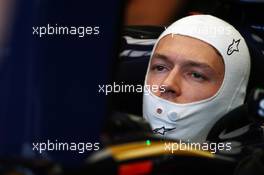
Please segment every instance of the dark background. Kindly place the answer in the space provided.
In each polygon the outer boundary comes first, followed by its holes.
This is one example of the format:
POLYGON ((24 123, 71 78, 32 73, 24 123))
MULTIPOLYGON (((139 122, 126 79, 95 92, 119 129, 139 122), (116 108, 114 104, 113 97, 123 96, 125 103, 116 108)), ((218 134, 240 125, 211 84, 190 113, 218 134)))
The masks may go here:
POLYGON ((96 1, 78 0, 74 1, 70 0, 47 0, 43 1, 29 0, 21 0, 16 5, 14 24, 12 31, 12 38, 10 43, 8 56, 5 58, 0 70, 0 153, 2 157, 22 156, 32 158, 43 157, 57 161, 74 164, 88 156, 88 153, 82 154, 71 152, 52 152, 40 155, 32 152, 32 142, 46 142, 48 138, 52 141, 65 142, 95 142, 99 141, 99 135, 103 118, 108 116, 107 97, 98 93, 98 84, 105 84, 110 81, 112 75, 110 73, 117 53, 116 48, 119 38, 119 30, 121 11, 121 3, 115 0, 107 1, 98 0, 96 1), (32 35, 32 26, 46 26, 48 23, 69 26, 100 26, 100 35, 89 36, 82 38, 75 36, 45 36, 41 38, 32 35))

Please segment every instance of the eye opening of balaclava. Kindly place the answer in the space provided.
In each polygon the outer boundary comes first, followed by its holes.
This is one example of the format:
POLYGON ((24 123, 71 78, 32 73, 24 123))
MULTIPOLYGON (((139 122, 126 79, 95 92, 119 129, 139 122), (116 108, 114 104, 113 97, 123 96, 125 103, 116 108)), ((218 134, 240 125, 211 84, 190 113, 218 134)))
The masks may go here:
MULTIPOLYGON (((222 55, 221 54, 215 47, 210 44, 205 42, 202 40, 195 38, 191 36, 188 36, 180 34, 167 34, 160 38, 159 41, 165 37, 168 36, 173 35, 175 35, 171 37, 178 36, 182 36, 190 38, 201 41, 202 42, 210 46, 215 52, 219 57, 220 55, 220 61, 223 63, 224 67, 223 71, 223 75, 225 75, 225 62, 222 55)), ((190 104, 201 103, 206 102, 204 101, 209 101, 216 97, 219 94, 217 93, 221 93, 221 89, 223 85, 225 76, 223 76, 223 78, 219 87, 215 93, 211 96, 208 98, 202 100, 192 101, 194 102, 180 103, 176 103, 179 105, 185 106, 190 104)), ((151 61, 153 57, 153 55, 156 51, 156 49, 158 46, 159 42, 157 42, 156 45, 156 47, 154 47, 153 52, 152 52, 148 67, 147 72, 145 76, 145 85, 147 85, 147 82, 149 74, 150 69, 151 61)), ((147 91, 146 93, 153 93, 151 90, 150 85, 146 86, 145 87, 147 91)), ((175 102, 169 101, 167 102, 170 103, 175 104, 175 102)), ((151 94, 153 95, 155 94, 151 94)))
MULTIPOLYGON (((197 15, 193 16, 188 16, 177 21, 170 26, 161 34, 156 43, 151 54, 151 59, 159 40, 169 34, 173 34, 187 36, 200 40, 210 45, 217 50, 222 57, 225 65, 224 73, 224 77, 221 85, 217 92, 212 96, 206 99, 189 103, 181 104, 174 103, 161 98, 154 95, 149 89, 145 89, 147 93, 144 93, 143 102, 143 116, 150 124, 154 133, 167 138, 201 142, 205 141, 208 134, 214 123, 231 110, 243 104, 246 92, 250 69, 250 57, 245 40, 235 28, 221 19, 208 15, 197 15)), ((150 64, 149 62, 148 70, 146 75, 145 86, 150 64)))

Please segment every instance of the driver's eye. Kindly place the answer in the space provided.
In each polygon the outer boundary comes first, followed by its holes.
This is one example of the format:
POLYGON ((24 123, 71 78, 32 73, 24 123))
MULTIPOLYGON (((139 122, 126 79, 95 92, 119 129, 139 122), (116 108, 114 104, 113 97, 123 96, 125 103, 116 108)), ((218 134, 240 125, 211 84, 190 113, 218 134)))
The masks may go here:
POLYGON ((202 75, 196 72, 194 72, 191 74, 193 78, 203 79, 202 78, 204 77, 202 75))
POLYGON ((151 66, 151 70, 157 72, 162 72, 166 70, 167 68, 163 65, 162 65, 158 64, 160 65, 155 65, 151 66))
POLYGON ((203 75, 203 74, 196 72, 191 72, 188 74, 192 77, 191 78, 197 81, 203 81, 207 79, 206 76, 203 75))
POLYGON ((156 66, 156 70, 158 71, 162 71, 166 68, 164 66, 158 65, 160 66, 156 66))

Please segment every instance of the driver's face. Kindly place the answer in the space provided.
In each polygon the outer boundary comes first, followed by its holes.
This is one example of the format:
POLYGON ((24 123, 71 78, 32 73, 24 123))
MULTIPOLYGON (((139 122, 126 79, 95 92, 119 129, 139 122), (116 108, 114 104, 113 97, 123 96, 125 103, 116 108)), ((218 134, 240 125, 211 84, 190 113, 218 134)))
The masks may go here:
POLYGON ((188 103, 198 101, 209 98, 217 92, 221 85, 223 80, 225 67, 222 58, 212 46, 200 40, 185 36, 177 35, 168 35, 160 40, 155 50, 151 61, 147 79, 147 85, 157 85, 165 88, 152 93, 166 100, 178 103, 188 103))

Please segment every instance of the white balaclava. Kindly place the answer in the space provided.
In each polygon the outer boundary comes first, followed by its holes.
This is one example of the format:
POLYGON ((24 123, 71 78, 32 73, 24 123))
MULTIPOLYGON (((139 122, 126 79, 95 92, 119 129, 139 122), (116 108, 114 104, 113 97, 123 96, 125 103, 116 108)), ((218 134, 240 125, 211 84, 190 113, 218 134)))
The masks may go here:
MULTIPOLYGON (((179 104, 165 100, 155 95, 146 88, 143 98, 143 116, 150 124, 154 133, 166 137, 164 138, 177 139, 195 142, 204 142, 210 130, 218 120, 231 110, 243 104, 245 98, 247 85, 250 72, 250 57, 247 45, 244 39, 234 27, 226 22, 220 19, 210 15, 196 15, 183 18, 175 22, 166 29, 159 37, 153 49, 151 58, 160 39, 169 34, 177 34, 187 36, 198 39, 207 43, 214 47, 222 56, 225 66, 225 75, 221 86, 216 94, 209 98, 204 100, 183 104, 179 104)), ((147 81, 147 74, 145 80, 145 86, 147 81)))

